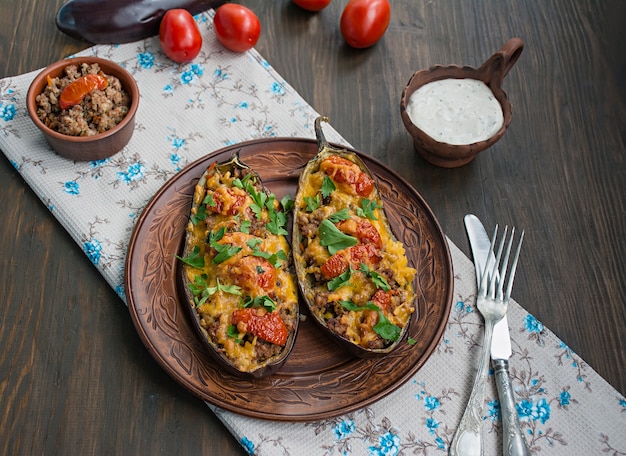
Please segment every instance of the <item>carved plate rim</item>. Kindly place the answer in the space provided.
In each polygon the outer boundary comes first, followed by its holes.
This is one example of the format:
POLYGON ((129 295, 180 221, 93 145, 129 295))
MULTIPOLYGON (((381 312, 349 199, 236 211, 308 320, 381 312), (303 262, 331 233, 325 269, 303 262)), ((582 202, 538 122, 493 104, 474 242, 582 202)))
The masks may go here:
POLYGON ((238 151, 243 162, 255 168, 270 191, 293 187, 293 197, 300 167, 317 153, 317 141, 303 138, 274 138, 248 141, 223 148, 193 162, 162 186, 148 203, 139 217, 132 232, 125 265, 125 286, 127 302, 133 323, 142 341, 155 360, 180 384, 199 398, 218 407, 249 417, 285 421, 309 421, 330 418, 356 410, 381 399, 401 386, 419 370, 434 351, 445 329, 452 306, 453 280, 452 262, 446 238, 433 212, 419 193, 405 180, 379 161, 355 150, 378 179, 379 187, 394 234, 405 243, 410 263, 419 270, 415 283, 418 296, 416 301, 417 311, 412 318, 409 336, 417 340, 415 345, 403 344, 390 354, 381 358, 361 359, 335 352, 335 345, 319 338, 311 318, 302 322, 293 353, 280 371, 266 378, 255 379, 235 377, 221 372, 201 343, 181 303, 176 280, 176 255, 180 252, 195 182, 213 160, 225 160, 238 151), (310 371, 305 370, 306 360, 293 359, 299 344, 310 354, 311 344, 321 352, 312 356, 310 371))

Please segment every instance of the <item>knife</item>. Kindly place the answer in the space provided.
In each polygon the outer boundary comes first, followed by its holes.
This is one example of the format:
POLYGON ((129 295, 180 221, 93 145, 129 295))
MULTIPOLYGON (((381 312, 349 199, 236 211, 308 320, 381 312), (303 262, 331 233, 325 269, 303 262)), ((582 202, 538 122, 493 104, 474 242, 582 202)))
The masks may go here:
MULTIPOLYGON (((516 409, 512 387, 508 369, 508 361, 512 353, 507 317, 506 314, 494 327, 491 349, 491 355, 496 384, 500 400, 503 429, 503 456, 529 456, 531 453, 523 436, 516 409)), ((467 214, 464 220, 473 255, 476 272, 477 284, 479 289, 481 281, 481 275, 490 256, 494 263, 496 258, 491 248, 491 241, 480 220, 474 214, 467 214)))

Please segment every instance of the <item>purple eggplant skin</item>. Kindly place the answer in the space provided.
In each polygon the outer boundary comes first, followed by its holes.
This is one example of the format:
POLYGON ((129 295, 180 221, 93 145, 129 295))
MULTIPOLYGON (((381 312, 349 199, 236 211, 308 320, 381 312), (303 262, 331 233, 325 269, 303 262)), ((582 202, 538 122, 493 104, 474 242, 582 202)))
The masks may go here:
POLYGON ((136 41, 159 34, 159 27, 163 16, 169 9, 187 9, 193 16, 211 8, 216 8, 224 4, 227 0, 70 0, 61 6, 57 13, 55 21, 58 29, 73 38, 97 44, 120 44, 136 41))

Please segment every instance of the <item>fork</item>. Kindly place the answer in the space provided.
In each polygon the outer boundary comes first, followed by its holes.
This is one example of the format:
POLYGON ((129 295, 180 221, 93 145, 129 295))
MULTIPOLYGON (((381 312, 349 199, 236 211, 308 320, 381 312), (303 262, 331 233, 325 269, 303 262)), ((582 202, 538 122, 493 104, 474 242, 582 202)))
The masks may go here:
MULTIPOLYGON (((477 306, 485 321, 484 338, 479 364, 466 408, 449 449, 450 456, 483 455, 483 440, 481 430, 482 413, 491 346, 494 325, 503 318, 506 313, 524 234, 523 230, 511 265, 506 290, 504 286, 507 268, 515 231, 514 226, 508 241, 504 258, 498 270, 507 234, 508 227, 505 227, 503 235, 500 241, 495 259, 490 255, 485 265, 480 286, 477 297, 477 306)), ((497 236, 498 227, 496 224, 489 251, 493 251, 497 236)))

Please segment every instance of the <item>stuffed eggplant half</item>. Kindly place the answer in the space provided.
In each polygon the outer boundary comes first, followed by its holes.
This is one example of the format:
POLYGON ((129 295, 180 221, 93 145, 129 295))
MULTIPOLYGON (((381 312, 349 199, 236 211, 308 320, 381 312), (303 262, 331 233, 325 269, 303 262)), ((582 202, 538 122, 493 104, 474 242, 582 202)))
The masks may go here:
POLYGON ((374 178, 358 155, 346 150, 330 146, 325 139, 321 127, 322 117, 314 122, 320 151, 306 166, 300 176, 294 205, 293 244, 294 262, 301 292, 313 318, 347 350, 360 357, 370 357, 388 353, 395 348, 407 332, 411 316, 415 312, 413 282, 416 272, 408 263, 403 244, 396 239, 389 225, 374 178))
POLYGON ((287 359, 295 340, 298 324, 298 294, 295 276, 292 272, 292 259, 289 245, 285 237, 287 217, 282 205, 291 206, 292 202, 289 197, 280 202, 262 186, 260 178, 253 170, 240 162, 237 155, 225 163, 212 163, 196 185, 181 262, 182 283, 196 328, 213 357, 231 373, 260 377, 271 374, 287 359))

